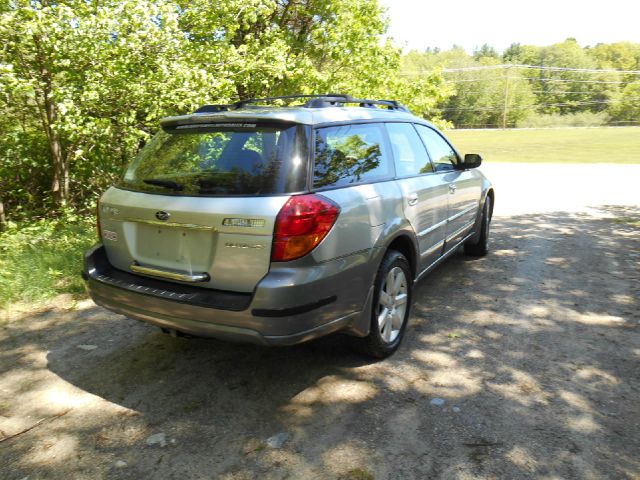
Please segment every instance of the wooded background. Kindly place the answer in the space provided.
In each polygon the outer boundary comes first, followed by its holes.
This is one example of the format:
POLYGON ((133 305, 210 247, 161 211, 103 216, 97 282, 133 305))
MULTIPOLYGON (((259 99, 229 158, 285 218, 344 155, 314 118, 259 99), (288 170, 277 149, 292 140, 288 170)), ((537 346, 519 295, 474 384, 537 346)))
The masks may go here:
POLYGON ((501 55, 487 44, 471 54, 460 48, 403 53, 385 35, 388 19, 376 0, 230 0, 215 2, 202 0, 48 1, 0 0, 0 226, 71 209, 85 212, 157 129, 161 117, 189 112, 206 103, 223 103, 247 98, 300 93, 349 93, 355 96, 396 99, 408 105, 414 113, 447 127, 502 127, 559 124, 631 124, 638 122, 640 91, 640 44, 622 43, 582 48, 573 39, 547 47, 513 45, 501 55))

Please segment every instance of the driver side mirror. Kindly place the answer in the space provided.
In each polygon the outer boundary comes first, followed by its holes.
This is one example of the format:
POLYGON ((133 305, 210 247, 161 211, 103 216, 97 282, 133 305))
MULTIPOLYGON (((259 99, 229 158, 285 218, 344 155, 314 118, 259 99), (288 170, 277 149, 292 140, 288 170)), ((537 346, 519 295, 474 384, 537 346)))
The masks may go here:
POLYGON ((482 162, 482 158, 479 154, 469 153, 470 154, 465 154, 464 159, 461 165, 462 169, 469 169, 476 168, 480 166, 482 162))

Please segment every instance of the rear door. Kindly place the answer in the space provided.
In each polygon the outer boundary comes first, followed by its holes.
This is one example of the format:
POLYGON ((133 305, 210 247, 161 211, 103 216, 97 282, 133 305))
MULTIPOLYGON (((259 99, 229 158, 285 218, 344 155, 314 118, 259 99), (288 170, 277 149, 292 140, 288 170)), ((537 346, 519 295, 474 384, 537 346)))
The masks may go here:
POLYGON ((448 193, 448 208, 446 234, 446 249, 452 248, 467 235, 473 226, 478 212, 481 189, 481 181, 471 172, 457 169, 458 158, 456 152, 451 146, 437 131, 423 125, 418 125, 417 129, 427 148, 434 165, 436 173, 447 187, 448 193))
POLYGON ((420 252, 420 270, 430 266, 442 253, 446 232, 448 199, 448 186, 442 176, 434 174, 434 169, 424 146, 413 125, 409 123, 386 123, 393 149, 397 180, 404 196, 404 212, 415 230, 418 240, 420 252))
POLYGON ((100 218, 103 241, 108 258, 116 268, 138 274, 228 291, 250 292, 269 270, 272 239, 276 216, 291 194, 304 190, 306 184, 307 156, 306 136, 300 132, 307 127, 293 125, 279 126, 248 123, 244 126, 202 125, 160 133, 141 153, 128 169, 119 185, 106 192, 100 203, 100 218))

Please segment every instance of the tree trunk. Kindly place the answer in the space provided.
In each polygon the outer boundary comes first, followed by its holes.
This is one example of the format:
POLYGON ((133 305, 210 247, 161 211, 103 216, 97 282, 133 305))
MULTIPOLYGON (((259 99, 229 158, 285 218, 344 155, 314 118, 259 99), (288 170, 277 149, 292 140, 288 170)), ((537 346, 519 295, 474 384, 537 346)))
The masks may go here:
POLYGON ((6 226, 6 218, 5 214, 3 201, 1 197, 0 198, 0 231, 4 230, 6 226))
POLYGON ((66 205, 69 195, 69 166, 65 159, 60 137, 53 126, 56 122, 58 118, 58 113, 55 101, 52 97, 53 87, 53 80, 51 72, 48 68, 44 53, 41 44, 41 38, 34 34, 34 39, 37 49, 37 53, 36 57, 39 64, 40 78, 42 82, 41 102, 41 118, 48 141, 50 150, 53 169, 52 188, 51 186, 54 203, 59 207, 66 205))
POLYGON ((69 170, 67 162, 65 160, 60 139, 58 134, 53 127, 57 119, 57 108, 55 102, 51 97, 52 84, 50 72, 43 68, 42 75, 45 81, 43 100, 44 100, 46 126, 45 124, 53 166, 53 170, 52 191, 55 204, 60 207, 65 205, 68 199, 69 193, 69 170))
POLYGON ((49 145, 53 166, 53 171, 52 190, 54 201, 57 206, 64 206, 68 200, 69 192, 69 169, 62 152, 62 148, 59 137, 51 126, 52 121, 49 119, 48 132, 49 145))

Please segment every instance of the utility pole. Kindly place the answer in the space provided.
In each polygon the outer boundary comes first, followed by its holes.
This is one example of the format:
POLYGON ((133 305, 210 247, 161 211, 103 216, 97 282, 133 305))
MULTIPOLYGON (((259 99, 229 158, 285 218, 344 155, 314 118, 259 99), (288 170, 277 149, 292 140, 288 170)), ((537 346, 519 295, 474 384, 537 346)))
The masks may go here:
POLYGON ((511 65, 507 65, 505 68, 505 80, 503 108, 502 128, 506 130, 507 122, 508 105, 509 85, 509 70, 511 67, 511 65))

